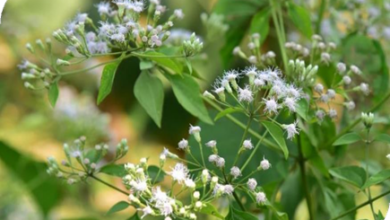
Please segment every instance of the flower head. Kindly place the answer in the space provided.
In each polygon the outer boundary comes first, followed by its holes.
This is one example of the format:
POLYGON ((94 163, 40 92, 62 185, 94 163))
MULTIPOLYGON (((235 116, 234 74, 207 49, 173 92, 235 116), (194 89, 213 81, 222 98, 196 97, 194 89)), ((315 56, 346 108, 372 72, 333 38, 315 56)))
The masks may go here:
POLYGON ((296 135, 294 134, 299 134, 299 133, 296 126, 297 124, 297 122, 295 122, 291 124, 285 124, 281 126, 287 131, 287 139, 291 139, 296 135))
POLYGON ((178 144, 178 148, 183 150, 188 148, 188 141, 186 139, 182 139, 178 144))
POLYGON ((266 99, 264 100, 265 104, 265 108, 264 111, 270 113, 277 113, 278 107, 279 109, 278 103, 274 100, 276 99, 272 98, 270 99, 266 99))
POLYGON ((267 159, 263 158, 263 159, 260 163, 260 168, 263 170, 268 170, 271 166, 271 165, 267 159))
POLYGON ((235 179, 240 176, 241 176, 241 170, 236 166, 235 166, 231 168, 230 173, 235 179))
POLYGON ((173 167, 171 172, 169 172, 169 173, 175 181, 176 181, 181 184, 181 183, 187 179, 189 171, 185 165, 181 163, 177 163, 174 168, 173 167))
POLYGON ((257 203, 262 204, 264 204, 267 200, 265 193, 261 192, 259 192, 255 194, 256 199, 257 203))
POLYGON ((254 191, 257 185, 257 181, 253 178, 249 178, 251 179, 248 179, 247 185, 250 190, 254 191))

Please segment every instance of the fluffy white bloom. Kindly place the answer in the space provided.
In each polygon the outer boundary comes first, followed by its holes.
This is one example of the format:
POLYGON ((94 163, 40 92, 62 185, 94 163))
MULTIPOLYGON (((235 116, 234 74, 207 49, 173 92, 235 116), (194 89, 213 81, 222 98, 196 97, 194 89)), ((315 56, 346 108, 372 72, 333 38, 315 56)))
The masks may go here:
POLYGON ((199 199, 200 197, 200 192, 199 191, 195 191, 193 194, 193 196, 195 199, 199 199))
POLYGON ((351 65, 350 68, 351 71, 355 74, 360 75, 361 73, 360 69, 356 66, 355 65, 351 65))
POLYGON ((211 148, 212 148, 216 147, 217 143, 215 140, 212 140, 208 142, 207 141, 206 146, 207 146, 211 148))
POLYGON ((353 110, 355 107, 355 103, 352 101, 348 101, 350 102, 345 102, 344 104, 347 108, 349 110, 353 110))
POLYGON ((337 69, 340 74, 344 73, 346 70, 346 65, 343 63, 339 62, 337 65, 337 69))
POLYGON ((178 162, 169 174, 171 175, 174 180, 181 184, 184 180, 185 181, 188 175, 188 171, 187 167, 183 164, 178 162))
POLYGON ((265 102, 265 107, 264 111, 270 113, 277 113, 278 107, 279 109, 278 103, 274 100, 276 99, 272 98, 268 100, 264 100, 265 102))
POLYGON ((228 195, 231 195, 234 191, 234 187, 232 185, 228 184, 224 186, 224 193, 228 195))
POLYGON ((330 109, 329 112, 329 116, 332 118, 336 118, 337 116, 337 111, 334 109, 330 109))
POLYGON ((145 180, 138 179, 134 181, 129 182, 131 183, 130 184, 135 190, 139 192, 143 192, 147 190, 148 190, 148 186, 146 178, 145 180))
POLYGON ((329 53, 324 52, 322 53, 321 54, 321 61, 327 64, 331 61, 331 57, 329 53))
POLYGON ((262 204, 264 204, 267 200, 265 193, 261 192, 257 192, 259 193, 255 193, 257 194, 255 195, 257 203, 262 204))
POLYGON ((178 18, 180 19, 184 18, 184 14, 182 10, 181 9, 177 9, 175 10, 174 11, 174 15, 178 18))
POLYGON ((332 89, 328 89, 327 94, 330 99, 331 99, 335 98, 336 94, 336 92, 332 89))
POLYGON ((201 129, 199 126, 194 126, 190 125, 189 132, 189 134, 193 134, 198 133, 202 130, 201 129))
POLYGON ((236 166, 235 166, 231 168, 230 173, 234 178, 236 178, 240 176, 241 176, 241 170, 236 166))
POLYGON ((265 81, 261 79, 257 78, 254 80, 254 85, 260 87, 265 85, 265 81))
POLYGON ((249 189, 253 191, 253 189, 254 191, 257 185, 257 181, 253 178, 249 178, 251 179, 248 179, 247 185, 249 189))
POLYGON ((291 124, 285 124, 281 126, 287 131, 287 139, 291 139, 296 135, 294 134, 299 134, 299 133, 296 126, 297 124, 297 122, 295 122, 291 124))
POLYGON ((216 161, 216 166, 220 168, 224 167, 225 165, 225 159, 221 157, 219 157, 216 161))
POLYGON ((246 139, 248 140, 244 140, 243 145, 244 148, 249 150, 253 149, 253 145, 251 141, 251 139, 246 139))
POLYGON ((152 196, 151 200, 152 202, 156 202, 156 204, 164 203, 169 201, 169 199, 170 199, 166 193, 167 192, 163 192, 159 186, 158 186, 152 190, 152 196))
POLYGON ((196 185, 194 181, 190 178, 187 178, 184 182, 186 186, 187 187, 193 189, 195 189, 196 185))
POLYGON ((187 148, 188 148, 188 141, 186 139, 182 139, 178 144, 178 148, 180 149, 184 149, 183 150, 187 148))
POLYGON ((148 215, 153 214, 154 214, 154 211, 149 205, 147 206, 142 209, 143 213, 143 215, 141 216, 141 220, 142 219, 148 215))
POLYGON ((262 170, 268 170, 271 166, 271 165, 267 159, 263 158, 264 159, 260 162, 260 166, 262 170))
POLYGON ((330 102, 329 101, 329 96, 326 94, 322 94, 320 97, 320 101, 326 103, 330 102))
POLYGON ((284 103, 284 104, 290 111, 295 112, 296 110, 296 100, 295 98, 287 97, 286 97, 283 103, 284 103))
POLYGON ((364 83, 361 83, 359 87, 360 88, 360 92, 361 91, 366 95, 370 94, 369 93, 369 89, 368 84, 364 83))
POLYGON ((249 87, 250 86, 247 86, 243 89, 239 88, 238 95, 238 97, 239 101, 252 102, 253 100, 253 94, 249 87))
POLYGON ((111 11, 110 3, 106 2, 100 2, 100 3, 96 5, 98 12, 101 15, 109 15, 111 11))
POLYGON ((314 90, 319 93, 321 94, 322 93, 324 88, 322 84, 319 83, 315 85, 314 90))

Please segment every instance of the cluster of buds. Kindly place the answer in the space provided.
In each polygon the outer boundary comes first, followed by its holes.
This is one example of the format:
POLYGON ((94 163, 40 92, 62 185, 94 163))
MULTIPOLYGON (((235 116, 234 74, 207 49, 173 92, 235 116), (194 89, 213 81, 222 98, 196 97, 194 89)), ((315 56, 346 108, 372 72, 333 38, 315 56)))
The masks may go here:
POLYGON ((239 46, 235 47, 232 54, 240 57, 245 60, 246 60, 250 63, 259 67, 264 67, 272 65, 275 65, 275 59, 276 55, 273 51, 269 51, 265 53, 262 53, 260 49, 261 36, 257 33, 255 33, 250 36, 250 41, 247 46, 249 51, 249 53, 248 54, 243 51, 239 46))
POLYGON ((364 126, 368 129, 370 129, 372 126, 374 122, 374 114, 370 112, 371 113, 362 113, 361 116, 364 126))
POLYGON ((191 39, 183 41, 182 48, 183 55, 187 57, 192 56, 195 54, 199 53, 202 49, 203 48, 203 44, 200 40, 200 39, 196 37, 195 33, 193 33, 190 38, 191 39))
POLYGON ((210 15, 205 14, 207 13, 202 13, 201 16, 201 20, 204 27, 206 28, 207 32, 207 39, 211 41, 219 39, 220 36, 225 34, 229 27, 228 25, 224 24, 224 16, 217 14, 214 13, 210 15))

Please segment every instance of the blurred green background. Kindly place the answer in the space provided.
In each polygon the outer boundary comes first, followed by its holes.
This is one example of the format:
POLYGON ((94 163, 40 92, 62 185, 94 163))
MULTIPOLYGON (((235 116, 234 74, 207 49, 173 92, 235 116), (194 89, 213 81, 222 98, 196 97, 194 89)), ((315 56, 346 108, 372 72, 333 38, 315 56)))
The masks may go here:
MULTIPOLYGON (((152 164, 158 164, 158 156, 165 145, 175 151, 177 142, 187 135, 188 123, 196 123, 196 119, 184 110, 177 102, 172 92, 167 88, 161 129, 157 128, 136 101, 133 94, 133 85, 140 71, 138 61, 130 59, 121 64, 114 83, 113 92, 99 107, 95 103, 101 69, 65 78, 61 83, 61 91, 59 100, 55 108, 50 107, 45 93, 32 92, 24 88, 17 65, 24 57, 31 58, 24 46, 27 42, 33 42, 37 39, 44 39, 79 12, 88 12, 92 18, 98 16, 93 6, 100 1, 84 0, 11 0, 6 4, 0 28, 0 184, 0 219, 5 220, 32 219, 70 219, 124 219, 132 215, 129 210, 120 212, 114 217, 104 217, 105 212, 117 202, 128 198, 98 183, 93 182, 70 186, 46 175, 44 163, 47 157, 53 155, 57 158, 63 158, 62 144, 84 135, 90 146, 102 142, 107 142, 113 145, 123 138, 129 139, 130 153, 122 161, 135 161, 142 157, 149 157, 152 164)), ((205 37, 206 33, 200 22, 200 13, 210 12, 217 0, 167 0, 163 1, 170 9, 182 8, 185 14, 185 19, 175 24, 177 28, 187 29, 205 37)), ((220 40, 206 45, 204 59, 197 60, 194 65, 204 79, 199 82, 204 89, 213 79, 223 71, 219 50, 223 46, 223 35, 220 40)), ((376 150, 374 155, 378 163, 389 165, 383 156, 390 152, 388 147, 376 150)), ((307 213, 303 201, 298 207, 298 214, 300 220, 306 219, 307 213)), ((369 206, 359 210, 357 219, 370 217, 369 206)), ((375 204, 378 209, 387 210, 387 202, 379 199, 375 204)), ((106 178, 110 182, 121 187, 121 179, 106 178)), ((275 40, 268 40, 266 47, 274 48, 275 40)), ((381 193, 381 188, 373 188, 374 195, 381 193)), ((354 154, 363 158, 359 148, 354 154)), ((358 204, 366 199, 357 197, 358 204)), ((64 49, 57 45, 59 51, 64 49)), ((90 66, 91 62, 84 65, 90 66)), ((241 62, 236 66, 242 66, 241 62)), ((387 124, 388 119, 384 118, 387 124)))

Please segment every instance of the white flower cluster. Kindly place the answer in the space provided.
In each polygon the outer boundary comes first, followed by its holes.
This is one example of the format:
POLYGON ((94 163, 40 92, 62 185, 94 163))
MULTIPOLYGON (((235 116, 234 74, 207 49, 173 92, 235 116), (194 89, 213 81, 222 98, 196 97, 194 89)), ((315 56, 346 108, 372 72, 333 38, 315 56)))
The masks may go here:
MULTIPOLYGON (((44 44, 41 40, 36 40, 36 46, 30 43, 26 45, 27 50, 34 54, 48 67, 41 67, 28 61, 23 61, 18 67, 23 71, 21 79, 25 80, 25 87, 31 89, 42 89, 41 84, 35 85, 40 81, 46 89, 52 84, 56 82, 61 74, 62 67, 79 64, 89 58, 108 55, 118 55, 132 52, 133 51, 144 51, 161 47, 170 35, 170 29, 174 26, 173 21, 185 17, 181 9, 173 10, 172 15, 165 21, 160 24, 160 19, 167 10, 165 6, 160 4, 160 0, 150 0, 148 5, 146 1, 136 0, 115 0, 113 5, 108 2, 102 2, 96 5, 97 10, 101 17, 101 21, 94 21, 85 13, 80 13, 76 15, 74 19, 67 23, 64 28, 59 29, 53 32, 53 38, 66 46, 66 57, 62 58, 54 57, 50 38, 48 38, 44 44), (144 11, 148 19, 146 24, 140 20, 141 16, 144 11), (73 62, 72 59, 79 59, 73 62)), ((191 56, 199 52, 203 48, 203 43, 194 35, 181 44, 183 52, 186 56, 191 56)))

